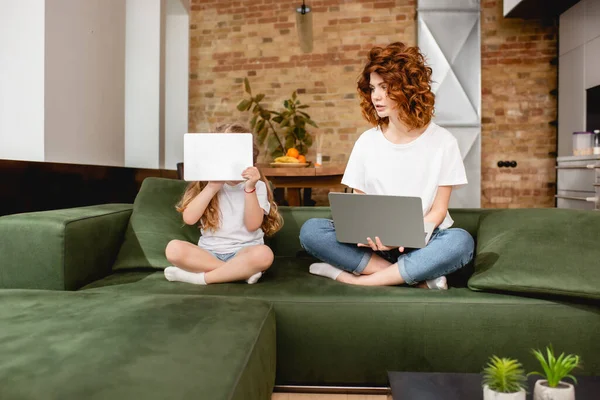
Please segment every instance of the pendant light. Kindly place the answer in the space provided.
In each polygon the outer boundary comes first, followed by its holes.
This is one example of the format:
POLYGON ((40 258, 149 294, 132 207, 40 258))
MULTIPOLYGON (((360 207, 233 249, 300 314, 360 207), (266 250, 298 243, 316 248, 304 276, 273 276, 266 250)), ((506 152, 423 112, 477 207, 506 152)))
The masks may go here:
POLYGON ((312 52, 313 46, 313 32, 312 15, 310 7, 306 7, 304 0, 303 1, 302 5, 296 9, 296 23, 300 46, 301 50, 305 53, 309 53, 312 52))

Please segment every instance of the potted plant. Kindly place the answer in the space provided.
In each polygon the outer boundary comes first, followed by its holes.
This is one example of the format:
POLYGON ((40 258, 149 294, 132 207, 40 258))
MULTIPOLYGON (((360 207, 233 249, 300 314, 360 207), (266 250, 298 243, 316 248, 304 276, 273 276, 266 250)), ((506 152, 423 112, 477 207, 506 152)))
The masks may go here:
POLYGON ((525 400, 526 396, 526 377, 522 366, 517 360, 508 358, 500 358, 494 355, 490 359, 483 371, 483 396, 484 400, 525 400))
POLYGON ((580 365, 580 357, 572 354, 566 355, 562 352, 557 358, 551 345, 546 348, 546 357, 541 350, 531 350, 542 367, 543 373, 534 371, 529 375, 539 375, 545 378, 536 381, 534 392, 534 400, 571 400, 575 399, 575 390, 572 384, 562 381, 565 378, 570 378, 574 383, 578 383, 576 379, 571 373, 572 370, 580 365))
POLYGON ((261 146, 268 139, 267 144, 272 157, 288 156, 297 159, 301 162, 306 162, 305 156, 313 141, 313 137, 307 130, 308 125, 318 128, 317 125, 304 110, 310 107, 306 104, 302 104, 298 98, 295 90, 289 99, 284 100, 283 104, 284 108, 280 111, 275 111, 265 108, 261 103, 265 96, 264 94, 257 94, 253 96, 248 79, 244 78, 244 91, 248 94, 248 98, 241 100, 237 107, 239 111, 251 111, 253 116, 249 123, 261 146))

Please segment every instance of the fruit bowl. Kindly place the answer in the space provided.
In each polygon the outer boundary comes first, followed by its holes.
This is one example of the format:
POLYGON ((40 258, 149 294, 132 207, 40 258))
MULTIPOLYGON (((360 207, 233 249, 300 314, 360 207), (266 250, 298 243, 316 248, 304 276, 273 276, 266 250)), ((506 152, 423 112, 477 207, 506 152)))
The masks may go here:
POLYGON ((291 163, 275 162, 271 162, 270 165, 271 167, 275 167, 294 168, 298 168, 307 167, 311 164, 310 162, 302 163, 291 163))

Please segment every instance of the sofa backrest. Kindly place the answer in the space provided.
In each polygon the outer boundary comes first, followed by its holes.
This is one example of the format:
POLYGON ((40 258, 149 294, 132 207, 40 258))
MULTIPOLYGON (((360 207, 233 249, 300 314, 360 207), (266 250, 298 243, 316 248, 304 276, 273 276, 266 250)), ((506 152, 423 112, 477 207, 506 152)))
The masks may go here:
MULTIPOLYGON (((114 266, 114 270, 149 268, 161 269, 169 265, 164 253, 167 243, 173 239, 186 240, 195 243, 199 236, 199 230, 195 227, 185 225, 180 214, 175 211, 175 205, 183 193, 187 185, 186 181, 160 178, 146 178, 135 200, 133 212, 126 231, 125 240, 121 248, 116 262, 114 266)), ((266 243, 272 248, 276 256, 294 256, 302 250, 299 240, 300 229, 304 222, 311 218, 331 218, 329 207, 280 207, 280 211, 284 219, 284 227, 272 237, 266 239, 266 243)), ((455 221, 455 226, 463 228, 476 237, 479 221, 482 216, 493 211, 477 209, 458 209, 450 211, 455 221)))

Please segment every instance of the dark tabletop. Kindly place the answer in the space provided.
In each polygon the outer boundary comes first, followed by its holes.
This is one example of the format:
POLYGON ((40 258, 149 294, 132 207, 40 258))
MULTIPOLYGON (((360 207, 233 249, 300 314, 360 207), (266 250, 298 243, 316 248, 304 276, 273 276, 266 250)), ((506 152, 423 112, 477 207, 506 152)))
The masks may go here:
MULTIPOLYGON (((482 375, 474 373, 430 373, 408 372, 388 372, 388 379, 391 387, 393 400, 456 400, 483 399, 482 375)), ((600 377, 577 377, 578 383, 575 387, 576 400, 600 400, 600 377)), ((528 377, 527 399, 533 399, 533 391, 535 383, 541 377, 535 376, 528 377)))

